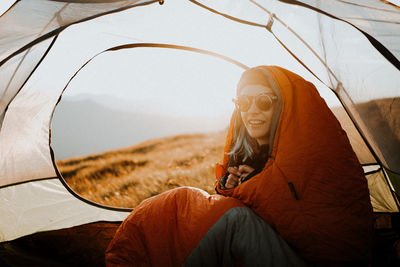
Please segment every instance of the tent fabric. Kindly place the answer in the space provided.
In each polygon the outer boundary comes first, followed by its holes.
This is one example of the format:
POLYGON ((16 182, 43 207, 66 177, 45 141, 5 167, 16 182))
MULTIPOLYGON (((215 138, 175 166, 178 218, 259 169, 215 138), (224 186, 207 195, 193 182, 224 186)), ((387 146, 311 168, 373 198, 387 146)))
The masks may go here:
POLYGON ((305 4, 344 20, 348 22, 367 33, 375 38, 393 54, 398 61, 400 61, 400 40, 397 33, 399 32, 400 12, 399 8, 386 2, 370 0, 352 0, 348 1, 334 0, 325 1, 307 0, 298 1, 282 0, 284 2, 298 4, 305 4))
MULTIPOLYGON (((1 213, 9 215, 0 222, 0 242, 11 240, 40 231, 54 230, 97 221, 122 221, 129 213, 113 208, 109 210, 86 202, 71 193, 61 181, 56 172, 49 143, 50 137, 50 122, 54 108, 64 88, 63 87, 78 68, 94 55, 92 49, 104 49, 116 43, 110 40, 110 42, 77 44, 80 48, 78 52, 72 53, 77 47, 73 44, 65 45, 57 44, 53 47, 54 51, 61 49, 66 53, 70 53, 69 61, 59 65, 55 68, 41 64, 32 76, 9 105, 5 115, 0 134, 0 194, 1 198, 0 207, 1 213), (45 79, 50 69, 54 80, 45 79)), ((45 60, 53 60, 53 53, 49 53, 45 60)))
POLYGON ((92 222, 103 221, 123 221, 129 214, 129 212, 110 210, 94 206, 83 201, 70 193, 57 178, 54 179, 25 183, 0 189, 0 214, 7 214, 0 221, 0 242, 9 241, 24 236, 38 232, 66 228, 92 222))
POLYGON ((389 170, 385 169, 385 173, 386 173, 390 181, 390 184, 393 189, 396 193, 397 198, 400 198, 400 175, 392 172, 389 170))
POLYGON ((118 37, 112 40, 100 34, 93 36, 87 33, 88 38, 93 39, 82 44, 74 43, 56 43, 44 62, 57 62, 57 50, 69 55, 68 60, 64 61, 55 68, 46 64, 39 66, 29 80, 15 97, 11 95, 12 101, 8 106, 2 124, 0 134, 0 186, 2 186, 57 176, 49 145, 51 122, 53 111, 68 81, 82 65, 94 56, 93 49, 97 52, 119 44, 118 37), (51 76, 47 75, 51 71, 51 76))
POLYGON ((92 18, 131 7, 155 2, 159 1, 131 0, 118 1, 114 0, 90 1, 85 0, 69 1, 65 1, 59 0, 55 1, 49 0, 39 0, 35 1, 23 0, 17 2, 14 6, 1 17, 0 28, 1 35, 0 50, 1 65, 8 56, 27 46, 25 49, 32 46, 30 43, 58 29, 62 30, 66 26, 92 18))
POLYGON ((35 44, 56 35, 70 25, 106 14, 128 8, 152 3, 158 1, 134 0, 117 1, 113 0, 91 1, 84 0, 74 1, 59 1, 45 0, 31 1, 19 1, 8 11, 1 17, 0 24, 0 67, 10 61, 14 62, 7 67, 8 71, 3 73, 0 79, 1 83, 0 92, 1 99, 0 104, 0 114, 2 114, 9 102, 16 94, 25 80, 37 64, 44 53, 48 46, 39 44, 38 48, 35 44))
MULTIPOLYGON (((7 60, 8 56, 33 41, 42 38, 47 34, 57 29, 61 30, 65 27, 74 23, 125 8, 151 3, 156 1, 100 1, 77 1, 72 3, 60 1, 19 1, 5 14, 0 19, 0 54, 2 69, 0 95, 0 130, 0 187, 33 179, 40 179, 57 176, 55 172, 49 146, 49 128, 52 111, 59 97, 62 86, 51 88, 44 80, 35 85, 25 84, 27 79, 52 43, 50 40, 44 41, 32 47, 26 47, 27 51, 7 60), (7 107, 7 114, 3 113, 7 107), (25 85, 22 91, 20 87, 25 85), (15 96, 20 92, 19 97, 15 96), (13 100, 12 105, 8 104, 13 100)), ((69 78, 73 72, 68 72, 68 67, 75 71, 87 58, 75 53, 71 58, 76 58, 77 62, 69 62, 62 66, 64 73, 60 72, 65 78, 69 78)), ((84 50, 85 44, 80 46, 84 50)))
MULTIPOLYGON (((39 231, 45 231, 63 228, 98 221, 121 221, 129 214, 116 208, 106 209, 86 202, 71 193, 60 180, 56 172, 49 143, 50 135, 50 122, 54 108, 63 90, 63 86, 78 68, 93 55, 93 50, 100 51, 117 44, 119 40, 110 40, 103 42, 60 45, 65 53, 70 53, 69 61, 51 68, 53 80, 39 78, 48 76, 48 69, 42 65, 37 66, 47 52, 46 60, 52 60, 52 53, 47 53, 49 48, 54 44, 54 38, 40 42, 5 62, 1 67, 2 75, 0 75, 1 84, 7 86, 0 89, 1 99, 0 104, 2 116, 0 116, 0 195, 2 200, 0 207, 1 213, 11 215, 1 221, 0 232, 0 242, 12 240, 39 231), (40 76, 31 75, 33 70, 40 76), (38 180, 32 183, 23 183, 33 180, 38 180), (81 48, 76 52, 71 52, 77 48, 81 48), (30 77, 29 81, 25 80, 30 77)), ((67 26, 55 23, 54 18, 58 17, 58 23, 71 23, 99 14, 95 12, 107 12, 124 4, 142 4, 148 2, 142 1, 133 1, 115 2, 107 8, 107 4, 95 5, 99 10, 87 3, 86 12, 79 12, 75 10, 82 5, 75 3, 64 3, 52 1, 20 1, 1 18, 1 37, 1 44, 2 52, 7 53, 13 52, 21 46, 20 39, 29 42, 58 27, 67 26), (60 12, 43 7, 36 10, 37 5, 41 4, 45 6, 49 3, 53 7, 61 5, 64 19, 60 20, 60 12), (58 13, 57 17, 49 13, 46 21, 46 10, 58 13), (29 5, 28 11, 24 5, 29 5), (68 10, 67 5, 73 9, 68 10)), ((52 51, 59 49, 60 44, 56 44, 52 51)), ((88 33, 87 38, 96 39, 88 33)), ((2 54, 3 60, 8 54, 2 54)))
MULTIPOLYGON (((363 171, 351 147, 346 135, 336 119, 317 92, 314 86, 297 75, 279 67, 261 67, 273 76, 281 92, 283 104, 271 156, 261 173, 232 189, 222 190, 217 180, 217 191, 231 198, 203 195, 188 189, 169 191, 156 198, 151 198, 141 203, 123 223, 108 249, 107 256, 108 263, 120 264, 124 258, 138 263, 165 264, 182 264, 187 256, 216 222, 216 217, 220 217, 231 208, 245 204, 253 210, 277 231, 300 256, 310 263, 325 266, 349 263, 365 263, 369 260, 372 237, 372 211, 367 184, 363 171), (222 210, 219 205, 228 206, 222 210)), ((216 171, 217 177, 223 176, 229 159, 227 153, 232 145, 232 124, 227 137, 223 165, 218 165, 216 171)))
MULTIPOLYGON (((42 42, 26 51, 12 58, 1 66, 2 71, 2 75, 0 77, 0 83, 2 87, 0 90, 1 95, 0 102, 0 113, 4 114, 5 109, 17 92, 20 89, 32 72, 32 71, 35 66, 47 52, 54 40, 54 38, 42 42)), ((0 128, 2 123, 2 119, 0 122, 0 128)))
POLYGON ((2 159, 0 163, 0 174, 1 180, 0 185, 4 185, 16 183, 26 180, 37 178, 57 177, 52 160, 48 141, 50 120, 50 115, 57 100, 58 96, 47 92, 41 92, 36 87, 35 90, 22 90, 8 107, 7 112, 5 116, 0 134, 0 158, 2 159))
POLYGON ((400 212, 396 205, 395 199, 387 197, 391 195, 390 188, 385 180, 385 177, 382 169, 381 171, 376 172, 366 175, 368 181, 368 185, 370 192, 371 203, 375 212, 400 212))

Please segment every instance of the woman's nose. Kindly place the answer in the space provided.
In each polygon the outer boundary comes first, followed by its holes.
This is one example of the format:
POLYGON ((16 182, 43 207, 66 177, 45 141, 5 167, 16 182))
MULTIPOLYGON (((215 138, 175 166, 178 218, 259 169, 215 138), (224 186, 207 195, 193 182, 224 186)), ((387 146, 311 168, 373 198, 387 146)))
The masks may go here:
POLYGON ((260 111, 255 102, 255 100, 253 100, 252 102, 251 100, 250 106, 247 112, 250 113, 256 113, 260 112, 260 111))

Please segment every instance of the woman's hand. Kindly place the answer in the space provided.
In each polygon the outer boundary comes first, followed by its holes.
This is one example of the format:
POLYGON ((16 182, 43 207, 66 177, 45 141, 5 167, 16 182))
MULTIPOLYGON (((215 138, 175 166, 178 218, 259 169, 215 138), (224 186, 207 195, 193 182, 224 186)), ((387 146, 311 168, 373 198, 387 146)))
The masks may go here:
POLYGON ((255 169, 247 165, 239 165, 238 172, 240 173, 239 180, 239 184, 244 180, 245 180, 247 176, 255 170, 255 169))
POLYGON ((239 184, 244 180, 245 180, 248 175, 254 171, 254 168, 251 167, 247 165, 239 165, 239 167, 229 167, 227 170, 229 173, 225 186, 226 188, 230 189, 235 187, 239 184))
POLYGON ((229 173, 227 180, 225 184, 225 187, 229 189, 236 187, 239 183, 239 179, 241 174, 238 167, 229 167, 227 170, 229 173))

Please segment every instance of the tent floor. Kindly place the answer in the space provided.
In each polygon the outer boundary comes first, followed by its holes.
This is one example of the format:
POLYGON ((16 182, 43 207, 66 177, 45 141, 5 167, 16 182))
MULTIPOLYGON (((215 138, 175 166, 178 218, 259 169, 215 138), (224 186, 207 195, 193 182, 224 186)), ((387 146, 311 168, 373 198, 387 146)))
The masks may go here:
POLYGON ((372 266, 400 266, 400 213, 375 213, 374 230, 374 234, 373 257, 372 266))
MULTIPOLYGON (((104 266, 104 252, 115 233, 120 223, 112 223, 98 222, 60 230, 38 233, 23 237, 13 241, 0 243, 0 266, 88 266, 104 266)), ((373 252, 372 266, 400 266, 400 213, 395 214, 375 214, 375 236, 373 252)))
POLYGON ((104 253, 109 243, 113 237, 120 223, 101 222, 97 222, 64 229, 38 233, 23 237, 13 241, 0 243, 0 266, 53 266, 104 266, 105 262, 104 253))

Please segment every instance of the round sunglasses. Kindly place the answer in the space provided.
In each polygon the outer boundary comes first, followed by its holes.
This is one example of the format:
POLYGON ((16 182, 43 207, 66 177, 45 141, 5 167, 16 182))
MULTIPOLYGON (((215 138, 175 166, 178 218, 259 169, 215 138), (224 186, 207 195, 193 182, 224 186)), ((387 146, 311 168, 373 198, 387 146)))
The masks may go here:
POLYGON ((273 106, 273 102, 277 99, 277 95, 265 94, 261 94, 256 96, 242 95, 237 98, 239 99, 233 99, 233 101, 241 112, 247 112, 250 108, 254 100, 256 105, 259 110, 263 111, 267 111, 273 106))

